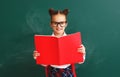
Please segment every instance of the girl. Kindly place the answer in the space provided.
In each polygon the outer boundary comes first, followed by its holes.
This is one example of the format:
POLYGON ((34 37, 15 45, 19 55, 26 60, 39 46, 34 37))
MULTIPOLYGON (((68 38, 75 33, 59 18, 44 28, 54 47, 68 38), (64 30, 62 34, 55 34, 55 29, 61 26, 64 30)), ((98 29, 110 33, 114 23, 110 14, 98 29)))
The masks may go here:
MULTIPOLYGON (((53 9, 49 9, 49 13, 51 18, 50 26, 53 30, 53 32, 52 36, 58 37, 58 38, 66 35, 65 30, 65 29, 67 26, 67 21, 68 9, 62 10, 64 11, 58 10, 57 11, 53 9)), ((47 77, 76 77, 75 73, 76 72, 72 71, 76 69, 72 67, 72 64, 67 64, 65 65, 41 65, 43 66, 47 67, 46 68, 47 77)), ((83 58, 84 56, 84 61, 85 59, 85 48, 82 44, 79 49, 78 47, 78 52, 79 52, 84 54, 83 58)), ((37 56, 40 56, 39 52, 38 54, 37 51, 34 51, 33 56, 35 60, 37 56)))

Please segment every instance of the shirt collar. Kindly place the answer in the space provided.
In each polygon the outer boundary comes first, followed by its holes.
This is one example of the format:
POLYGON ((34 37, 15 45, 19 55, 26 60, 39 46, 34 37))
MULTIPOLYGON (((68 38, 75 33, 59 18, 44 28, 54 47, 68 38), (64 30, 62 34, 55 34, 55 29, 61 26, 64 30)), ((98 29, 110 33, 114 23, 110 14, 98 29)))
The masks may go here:
MULTIPOLYGON (((64 36, 68 35, 64 32, 63 36, 64 36)), ((53 36, 55 36, 53 32, 52 35, 53 36)))

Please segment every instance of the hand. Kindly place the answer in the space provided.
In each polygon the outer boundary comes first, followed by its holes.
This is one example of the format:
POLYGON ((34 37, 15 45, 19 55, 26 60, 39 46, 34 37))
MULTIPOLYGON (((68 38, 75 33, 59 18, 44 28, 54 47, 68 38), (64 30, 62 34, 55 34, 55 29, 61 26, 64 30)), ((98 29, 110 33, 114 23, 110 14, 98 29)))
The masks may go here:
MULTIPOLYGON (((39 55, 40 57, 40 53, 38 51, 34 51, 33 54, 33 58, 36 59, 39 55)), ((41 65, 45 67, 48 65, 42 64, 41 65)))
POLYGON ((79 49, 78 47, 78 52, 85 54, 86 54, 84 45, 83 44, 79 46, 81 47, 79 49))
POLYGON ((78 48, 78 52, 83 53, 83 62, 79 62, 78 64, 83 64, 84 63, 86 54, 84 45, 80 45, 80 48, 78 48))
POLYGON ((38 51, 34 51, 33 54, 33 58, 36 59, 39 55, 40 57, 40 53, 38 53, 38 51))

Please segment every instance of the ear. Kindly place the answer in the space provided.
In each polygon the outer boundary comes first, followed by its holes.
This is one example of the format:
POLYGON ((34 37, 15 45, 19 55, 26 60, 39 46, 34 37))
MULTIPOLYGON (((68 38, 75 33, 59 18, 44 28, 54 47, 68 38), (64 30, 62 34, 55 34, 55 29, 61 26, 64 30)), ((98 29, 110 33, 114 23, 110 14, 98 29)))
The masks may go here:
POLYGON ((68 23, 67 21, 66 26, 67 28, 68 23))
POLYGON ((54 14, 54 12, 55 12, 53 8, 50 8, 49 11, 50 16, 54 14))
POLYGON ((51 22, 49 23, 50 27, 52 26, 51 22))
POLYGON ((67 15, 69 11, 68 9, 64 9, 63 12, 66 16, 67 15))

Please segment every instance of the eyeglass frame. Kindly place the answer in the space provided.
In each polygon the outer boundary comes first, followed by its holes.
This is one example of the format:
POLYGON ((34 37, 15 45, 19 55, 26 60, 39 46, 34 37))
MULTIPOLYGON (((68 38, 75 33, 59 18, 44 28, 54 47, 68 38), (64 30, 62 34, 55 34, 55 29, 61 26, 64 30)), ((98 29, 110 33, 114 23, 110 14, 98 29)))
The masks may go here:
POLYGON ((66 24, 67 22, 68 21, 63 21, 59 22, 51 21, 51 25, 52 24, 54 23, 55 24, 51 26, 56 27, 59 25, 61 26, 59 27, 64 27, 66 26, 61 24, 66 24))

